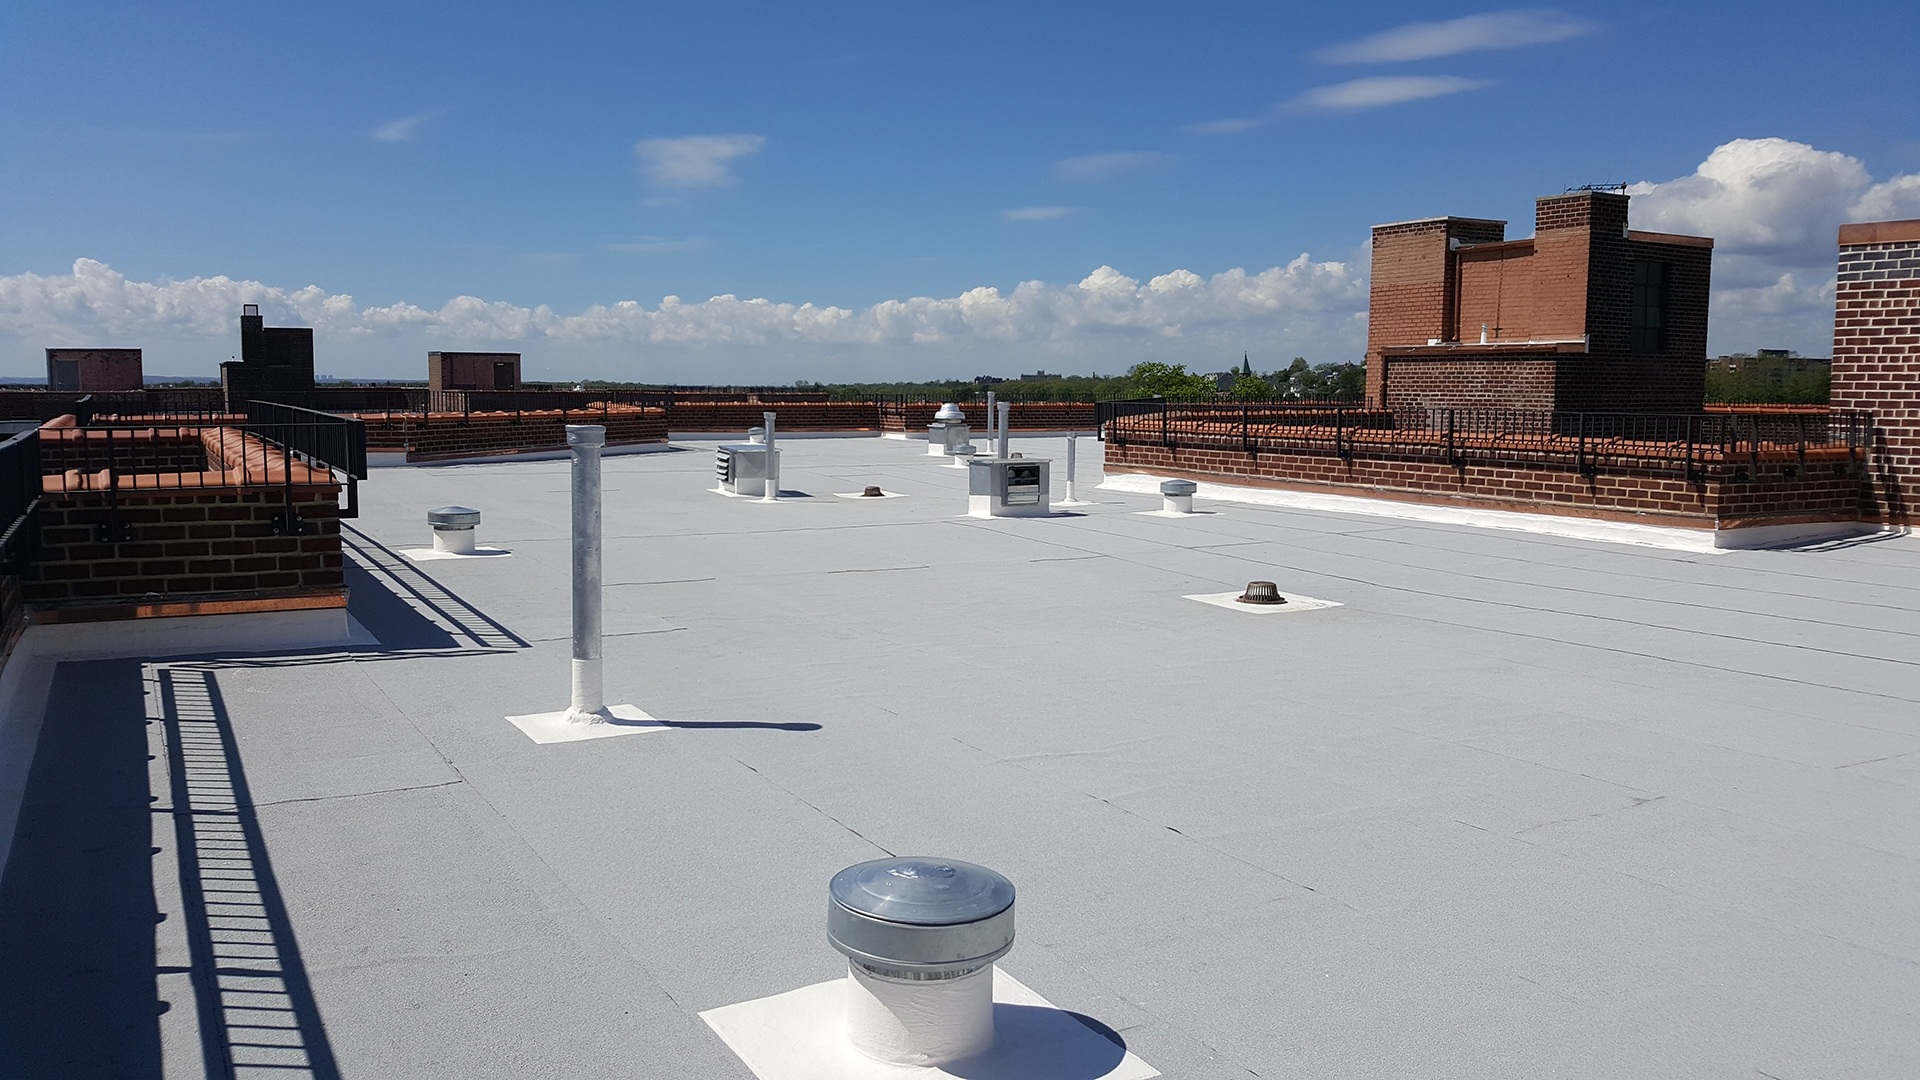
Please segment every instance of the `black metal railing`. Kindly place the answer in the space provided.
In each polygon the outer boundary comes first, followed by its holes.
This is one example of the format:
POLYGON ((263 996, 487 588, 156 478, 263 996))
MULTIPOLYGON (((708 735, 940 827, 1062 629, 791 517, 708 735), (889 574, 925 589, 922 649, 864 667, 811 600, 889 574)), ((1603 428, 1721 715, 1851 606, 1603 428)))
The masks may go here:
POLYGON ((0 573, 18 574, 25 569, 37 548, 36 516, 42 488, 38 430, 28 430, 14 435, 0 443, 0 573))
POLYGON ((1857 467, 1870 441, 1871 415, 1863 412, 1771 412, 1635 413, 1426 408, 1370 409, 1327 403, 1172 403, 1156 400, 1101 402, 1098 412, 1101 437, 1111 443, 1160 445, 1172 449, 1238 449, 1251 454, 1281 451, 1331 452, 1350 460, 1357 452, 1443 460, 1457 469, 1471 463, 1567 466, 1590 477, 1606 462, 1678 469, 1697 482, 1710 464, 1738 479, 1753 475, 1761 460, 1790 456, 1796 466, 1805 466, 1809 453, 1845 449, 1847 461, 1857 467))
POLYGON ((272 402, 252 401, 247 403, 245 431, 283 452, 282 482, 288 490, 286 511, 290 524, 295 524, 293 504, 291 459, 297 459, 311 469, 341 474, 346 503, 339 512, 342 518, 358 517, 357 482, 368 477, 366 430, 364 422, 356 417, 341 416, 272 402))

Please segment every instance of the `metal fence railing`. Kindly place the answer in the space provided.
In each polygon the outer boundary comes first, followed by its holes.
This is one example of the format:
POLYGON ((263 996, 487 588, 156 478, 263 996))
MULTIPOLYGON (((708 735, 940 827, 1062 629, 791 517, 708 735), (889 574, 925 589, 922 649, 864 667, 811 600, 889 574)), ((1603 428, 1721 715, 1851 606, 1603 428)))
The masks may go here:
POLYGON ((345 518, 358 517, 357 483, 368 476, 366 427, 363 419, 341 416, 270 402, 247 402, 246 432, 281 450, 283 483, 289 488, 286 512, 290 518, 294 513, 290 490, 292 483, 291 461, 296 458, 311 469, 340 474, 346 502, 339 515, 345 518))
POLYGON ((37 548, 36 516, 42 488, 38 430, 27 430, 0 442, 0 573, 18 574, 25 569, 37 548))
POLYGON ((1146 444, 1176 449, 1236 449, 1249 453, 1285 451, 1330 452, 1344 458, 1369 454, 1444 460, 1457 468, 1470 464, 1523 464, 1570 468, 1590 476, 1605 463, 1679 469, 1692 480, 1702 479, 1709 466, 1749 474, 1764 460, 1790 459, 1803 466, 1811 454, 1844 449, 1847 461, 1857 465, 1870 442, 1871 414, 1847 411, 1808 412, 1742 411, 1649 414, 1481 409, 1371 409, 1325 404, 1263 403, 1171 403, 1160 401, 1101 402, 1098 416, 1101 438, 1119 445, 1146 444))

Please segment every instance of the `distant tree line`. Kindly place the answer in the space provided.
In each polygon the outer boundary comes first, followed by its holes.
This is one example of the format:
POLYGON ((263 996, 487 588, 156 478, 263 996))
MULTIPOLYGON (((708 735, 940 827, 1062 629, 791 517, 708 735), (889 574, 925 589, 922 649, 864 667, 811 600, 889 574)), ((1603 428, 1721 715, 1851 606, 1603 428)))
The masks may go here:
POLYGON ((1712 403, 1783 404, 1825 404, 1829 402, 1831 365, 1825 362, 1809 361, 1795 355, 1769 354, 1762 355, 1733 354, 1708 361, 1705 380, 1705 400, 1712 403))
POLYGON ((1295 357, 1290 366, 1261 376, 1244 358, 1240 369, 1225 380, 1188 370, 1183 363, 1139 362, 1120 375, 1064 376, 995 381, 986 379, 903 382, 819 384, 797 382, 796 387, 827 390, 835 400, 867 400, 887 397, 962 402, 982 401, 989 390, 1003 401, 1095 401, 1158 397, 1174 401, 1318 399, 1360 400, 1365 394, 1365 365, 1346 363, 1309 364, 1305 358, 1295 357))

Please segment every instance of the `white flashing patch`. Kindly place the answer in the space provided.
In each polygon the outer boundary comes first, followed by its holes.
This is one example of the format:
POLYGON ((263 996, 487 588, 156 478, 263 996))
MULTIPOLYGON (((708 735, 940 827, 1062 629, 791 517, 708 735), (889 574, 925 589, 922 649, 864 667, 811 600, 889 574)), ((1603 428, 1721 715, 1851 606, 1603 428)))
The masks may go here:
POLYGON ((872 496, 859 492, 843 493, 839 492, 833 493, 839 498, 853 500, 860 500, 887 499, 909 497, 904 493, 884 491, 878 496, 872 496))
POLYGON ((741 499, 753 502, 766 502, 770 504, 795 501, 802 494, 789 489, 781 488, 780 497, 773 500, 766 500, 763 495, 753 494, 744 494, 728 491, 717 487, 705 490, 711 493, 734 499, 741 499))
POLYGON ((1274 614, 1303 612, 1345 606, 1339 602, 1314 598, 1297 594, 1281 593, 1286 602, 1282 604, 1252 604, 1239 602, 1238 597, 1244 594, 1241 590, 1222 593, 1187 595, 1182 598, 1250 614, 1274 614))
POLYGON ((619 704, 606 707, 602 712, 604 719, 588 722, 578 720, 567 710, 546 713, 511 716, 506 718, 536 743, 573 742, 668 730, 671 726, 632 705, 619 704))
POLYGON ((456 552, 425 548, 400 549, 399 553, 416 562, 459 559, 479 559, 512 555, 512 550, 481 546, 476 546, 472 552, 456 552))
MULTIPOLYGON (((1512 511, 1395 501, 1386 497, 1375 498, 1248 487, 1212 482, 1199 482, 1198 495, 1212 500, 1513 531, 1694 552, 1719 553, 1713 531, 1512 511)), ((1100 489, 1137 494, 1157 494, 1161 477, 1147 474, 1114 474, 1099 485, 1100 489)))
POLYGON ((1161 1075, 1157 1070, 996 967, 993 974, 995 1044, 985 1054, 944 1067, 888 1064, 869 1058, 854 1049, 845 1034, 847 978, 839 978, 769 997, 704 1011, 699 1015, 760 1080, 939 1080, 945 1078, 976 1080, 1146 1080, 1161 1075))

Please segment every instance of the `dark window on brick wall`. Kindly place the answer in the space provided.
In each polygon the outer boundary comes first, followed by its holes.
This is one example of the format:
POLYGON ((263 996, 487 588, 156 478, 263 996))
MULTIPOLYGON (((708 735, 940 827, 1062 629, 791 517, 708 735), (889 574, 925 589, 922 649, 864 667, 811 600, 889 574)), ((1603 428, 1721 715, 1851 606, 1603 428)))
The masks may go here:
POLYGON ((1665 264, 1648 261, 1635 261, 1633 268, 1633 284, 1630 347, 1634 353, 1658 353, 1664 350, 1664 316, 1666 308, 1667 277, 1665 264))

